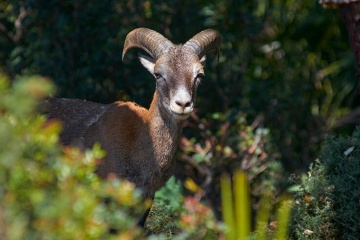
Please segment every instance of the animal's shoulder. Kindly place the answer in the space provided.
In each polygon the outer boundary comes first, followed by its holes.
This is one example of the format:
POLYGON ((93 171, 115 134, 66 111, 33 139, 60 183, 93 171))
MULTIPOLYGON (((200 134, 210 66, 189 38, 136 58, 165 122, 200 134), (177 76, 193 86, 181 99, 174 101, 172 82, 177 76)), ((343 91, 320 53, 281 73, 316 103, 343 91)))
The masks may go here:
POLYGON ((131 120, 133 118, 143 121, 147 118, 149 111, 149 110, 141 106, 134 102, 129 102, 117 101, 112 104, 110 110, 109 108, 109 112, 114 113, 123 117, 131 120))

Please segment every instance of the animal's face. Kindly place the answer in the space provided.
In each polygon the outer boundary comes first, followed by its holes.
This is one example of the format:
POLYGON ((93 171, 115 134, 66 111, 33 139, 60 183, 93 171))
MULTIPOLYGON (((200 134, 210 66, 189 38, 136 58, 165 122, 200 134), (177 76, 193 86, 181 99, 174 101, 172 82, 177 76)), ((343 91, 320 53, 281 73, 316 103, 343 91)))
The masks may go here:
POLYGON ((160 98, 165 109, 172 115, 175 120, 183 120, 189 117, 194 108, 197 88, 204 74, 203 66, 205 61, 205 57, 200 60, 197 55, 193 53, 188 49, 180 46, 176 46, 165 53, 155 62, 151 61, 152 59, 144 56, 140 56, 140 59, 145 68, 147 68, 154 76, 157 82, 157 94, 160 98))

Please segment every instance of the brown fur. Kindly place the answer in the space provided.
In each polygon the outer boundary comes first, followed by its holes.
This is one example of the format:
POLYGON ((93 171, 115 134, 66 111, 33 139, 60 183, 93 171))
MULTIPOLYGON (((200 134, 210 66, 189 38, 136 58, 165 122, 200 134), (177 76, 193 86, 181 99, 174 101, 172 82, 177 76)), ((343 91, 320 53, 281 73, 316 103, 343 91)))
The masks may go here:
POLYGON ((83 149, 92 147, 94 143, 99 142, 107 154, 98 168, 98 174, 105 179, 110 172, 121 178, 125 178, 133 182, 144 191, 144 197, 152 198, 157 190, 168 180, 174 171, 175 163, 174 156, 181 132, 180 122, 174 122, 168 118, 168 114, 163 112, 159 107, 158 100, 155 94, 149 111, 133 102, 118 102, 108 105, 101 104, 79 100, 63 99, 53 99, 49 101, 50 107, 48 118, 55 118, 64 122, 64 128, 60 136, 63 144, 76 146, 83 149))
MULTIPOLYGON (((97 172, 101 177, 105 178, 110 174, 114 174, 120 178, 124 178, 134 183, 143 191, 144 197, 153 198, 157 190, 164 185, 174 172, 175 166, 175 153, 180 138, 182 122, 189 116, 194 106, 197 87, 203 75, 204 54, 209 50, 219 48, 220 37, 215 30, 206 30, 196 35, 183 45, 174 45, 160 34, 148 29, 140 28, 129 33, 125 41, 123 57, 127 50, 133 47, 140 47, 152 56, 150 57, 139 55, 141 63, 156 79, 156 90, 149 110, 131 102, 117 102, 107 105, 79 100, 63 99, 48 99, 49 107, 48 117, 61 120, 64 125, 60 138, 63 144, 75 146, 85 149, 90 148, 96 143, 100 143, 101 147, 106 151, 106 156, 99 165, 97 172)), ((140 223, 144 224, 146 213, 140 223)))

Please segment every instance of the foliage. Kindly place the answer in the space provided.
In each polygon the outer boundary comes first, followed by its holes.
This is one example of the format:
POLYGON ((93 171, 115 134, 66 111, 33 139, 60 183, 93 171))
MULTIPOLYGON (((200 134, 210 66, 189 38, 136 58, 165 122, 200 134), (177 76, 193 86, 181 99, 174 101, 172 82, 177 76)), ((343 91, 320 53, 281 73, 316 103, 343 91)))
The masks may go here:
POLYGON ((360 205, 359 207, 360 189, 358 182, 360 175, 360 128, 357 128, 351 137, 328 137, 325 145, 322 151, 321 160, 317 161, 310 170, 307 176, 303 178, 297 193, 296 203, 293 210, 292 224, 293 234, 297 239, 357 239, 360 231, 359 217, 360 205))
POLYGON ((201 200, 203 191, 190 179, 185 182, 185 187, 192 189, 196 196, 183 197, 183 188, 181 182, 172 177, 163 188, 160 189, 156 194, 154 202, 145 226, 148 233, 151 233, 151 239, 162 239, 166 238, 180 240, 193 239, 197 238, 202 239, 217 239, 222 236, 223 228, 221 223, 216 219, 212 209, 203 202, 201 200), (190 188, 188 181, 190 181, 192 185, 190 188))
POLYGON ((297 179, 297 182, 301 182, 299 189, 295 189, 297 193, 294 206, 292 210, 291 227, 292 239, 336 239, 336 230, 334 224, 331 220, 334 216, 332 211, 333 207, 333 204, 329 196, 332 188, 328 182, 328 178, 325 176, 322 165, 318 161, 313 165, 311 166, 307 177, 304 176, 302 180, 297 179))
POLYGON ((187 163, 183 169, 180 165, 176 175, 180 178, 184 178, 184 172, 187 175, 192 175, 195 181, 205 192, 205 199, 211 201, 212 206, 217 215, 221 212, 220 192, 219 184, 221 176, 224 172, 231 174, 234 169, 240 169, 245 171, 249 178, 253 210, 257 209, 256 204, 263 194, 268 194, 275 198, 281 194, 283 183, 283 168, 281 164, 278 160, 279 155, 276 148, 270 141, 270 131, 262 126, 262 122, 261 118, 256 119, 253 123, 249 124, 246 120, 246 115, 231 112, 227 114, 216 113, 209 119, 199 119, 195 114, 193 123, 189 124, 188 129, 201 128, 201 137, 191 139, 183 138, 180 147, 182 151, 179 155, 179 160, 187 163), (213 132, 211 124, 220 125, 219 129, 213 132))
POLYGON ((256 228, 254 234, 250 235, 251 229, 251 214, 250 201, 249 186, 246 173, 242 171, 235 171, 233 178, 233 185, 229 176, 225 174, 221 178, 221 189, 222 201, 223 217, 226 228, 225 235, 227 240, 238 239, 255 239, 259 240, 268 239, 274 239, 283 240, 287 239, 287 232, 289 225, 290 212, 292 203, 291 197, 284 195, 277 210, 277 215, 275 220, 277 227, 276 225, 275 233, 269 229, 268 224, 270 220, 270 214, 272 202, 271 197, 267 195, 263 195, 258 212, 257 211, 256 228))
POLYGON ((140 203, 140 193, 128 182, 115 179, 108 181, 101 181, 94 172, 97 160, 103 156, 103 152, 96 145, 92 151, 88 151, 84 154, 75 149, 65 148, 61 149, 57 144, 60 125, 56 122, 45 122, 45 117, 36 115, 35 110, 38 101, 48 94, 54 87, 49 81, 41 77, 23 78, 19 79, 10 86, 7 79, 1 74, 0 81, 0 239, 94 239, 116 237, 122 237, 135 238, 141 236, 141 230, 136 227, 137 218, 143 209, 140 203), (117 231, 117 235, 110 235, 110 229, 117 231))
POLYGON ((210 207, 200 202, 198 198, 191 196, 189 196, 184 199, 183 209, 181 213, 179 221, 177 225, 183 232, 174 238, 178 240, 195 239, 217 239, 221 238, 223 229, 222 225, 219 223, 210 207))
POLYGON ((182 187, 180 182, 176 181, 174 177, 169 179, 169 180, 164 187, 163 187, 156 193, 153 206, 149 214, 146 226, 147 231, 153 233, 161 233, 165 232, 171 235, 176 229, 175 220, 179 217, 182 207, 184 201, 182 193, 182 187))
POLYGON ((250 225, 251 221, 250 206, 250 196, 248 190, 249 187, 247 181, 247 177, 245 173, 240 171, 234 174, 234 191, 232 191, 231 186, 231 181, 228 175, 223 175, 221 179, 222 206, 223 212, 223 217, 224 221, 228 228, 226 238, 230 240, 231 239, 244 239, 250 235, 250 225))

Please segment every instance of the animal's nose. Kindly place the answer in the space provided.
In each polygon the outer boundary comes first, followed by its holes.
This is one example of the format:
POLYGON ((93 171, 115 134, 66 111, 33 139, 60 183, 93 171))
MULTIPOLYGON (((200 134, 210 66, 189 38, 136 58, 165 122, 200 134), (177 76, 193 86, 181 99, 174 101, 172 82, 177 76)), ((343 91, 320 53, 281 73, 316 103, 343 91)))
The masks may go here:
POLYGON ((176 100, 175 103, 179 106, 183 108, 191 107, 192 104, 191 101, 186 101, 176 100))

